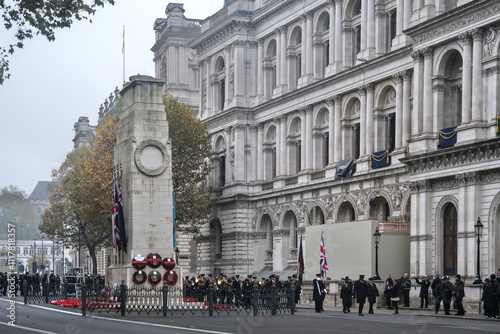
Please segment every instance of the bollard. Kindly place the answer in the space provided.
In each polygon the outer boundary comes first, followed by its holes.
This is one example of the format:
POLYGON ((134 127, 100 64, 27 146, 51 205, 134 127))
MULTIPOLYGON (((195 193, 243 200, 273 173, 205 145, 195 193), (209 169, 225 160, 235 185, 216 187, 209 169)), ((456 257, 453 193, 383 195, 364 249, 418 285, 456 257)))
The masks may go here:
POLYGON ((24 300, 24 304, 27 304, 27 280, 25 280, 27 279, 23 280, 23 292, 24 300))
POLYGON ((259 287, 256 285, 254 285, 253 298, 253 306, 254 316, 258 316, 258 310, 259 292, 259 287))
POLYGON ((68 298, 68 282, 66 278, 64 280, 64 299, 67 300, 68 298))
POLYGON ((122 283, 120 286, 121 291, 120 292, 121 302, 120 306, 121 312, 121 316, 125 316, 126 305, 127 291, 127 287, 124 283, 126 282, 123 280, 122 279, 122 283))
POLYGON ((214 298, 214 288, 213 284, 210 284, 209 291, 209 316, 213 316, 214 302, 213 304, 214 298))
POLYGON ((47 278, 44 283, 44 291, 45 303, 49 303, 49 279, 47 278))
POLYGON ((289 292, 290 293, 289 302, 290 300, 290 305, 291 315, 294 315, 295 309, 295 285, 293 285, 289 288, 291 288, 289 292))
POLYGON ((165 281, 164 280, 163 291, 163 317, 166 317, 168 312, 168 287, 165 281))
POLYGON ((82 285, 82 316, 84 317, 86 316, 86 312, 87 308, 86 301, 87 296, 86 293, 87 287, 85 282, 83 282, 82 285))

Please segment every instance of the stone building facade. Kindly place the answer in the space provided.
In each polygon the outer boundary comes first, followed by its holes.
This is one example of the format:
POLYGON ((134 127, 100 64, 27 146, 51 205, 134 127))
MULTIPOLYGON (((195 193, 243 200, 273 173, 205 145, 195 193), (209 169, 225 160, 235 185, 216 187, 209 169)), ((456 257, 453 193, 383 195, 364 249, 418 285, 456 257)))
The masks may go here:
MULTIPOLYGON (((409 235, 409 245, 398 251, 409 253, 408 271, 411 276, 459 273, 468 280, 476 276, 477 247, 474 225, 479 217, 484 226, 480 247, 480 273, 483 277, 500 267, 500 142, 498 128, 500 77, 500 2, 489 0, 329 0, 267 0, 227 0, 221 10, 200 22, 200 34, 160 48, 159 41, 167 41, 165 30, 157 31, 157 42, 154 46, 157 74, 162 73, 162 49, 192 55, 189 65, 198 81, 198 115, 206 123, 212 139, 214 171, 210 181, 215 184, 220 197, 211 221, 195 239, 196 271, 235 274, 275 272, 285 274, 296 271, 299 238, 304 235, 306 255, 313 267, 305 273, 308 280, 320 269, 313 268, 319 260, 319 239, 307 237, 309 228, 338 226, 365 221, 373 221, 382 233, 409 235), (344 165, 353 158, 356 166, 351 176, 339 178, 337 167, 344 165)), ((359 247, 357 234, 353 233, 340 241, 335 232, 325 233, 328 258, 349 256, 349 247, 359 247), (328 251, 336 244, 346 245, 341 254, 328 251)), ((185 60, 179 62, 179 77, 187 72, 185 60)), ((179 4, 167 6, 167 22, 170 8, 183 9, 179 4)), ((402 273, 381 271, 381 275, 402 273)))

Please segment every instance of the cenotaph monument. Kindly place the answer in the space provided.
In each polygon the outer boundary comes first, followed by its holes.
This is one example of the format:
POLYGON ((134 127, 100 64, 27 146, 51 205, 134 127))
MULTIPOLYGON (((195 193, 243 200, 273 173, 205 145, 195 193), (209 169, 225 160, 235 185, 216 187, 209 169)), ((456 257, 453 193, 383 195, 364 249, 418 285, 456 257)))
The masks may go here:
POLYGON ((173 257, 173 193, 171 159, 171 150, 169 136, 169 127, 162 98, 162 89, 164 81, 148 76, 138 75, 130 77, 130 81, 126 83, 120 93, 122 98, 122 110, 119 116, 119 124, 117 134, 117 141, 114 152, 115 179, 120 182, 121 187, 125 230, 127 241, 127 251, 114 249, 112 263, 106 273, 106 282, 108 286, 125 281, 126 286, 153 286, 162 282, 165 274, 170 269, 161 261, 173 257))

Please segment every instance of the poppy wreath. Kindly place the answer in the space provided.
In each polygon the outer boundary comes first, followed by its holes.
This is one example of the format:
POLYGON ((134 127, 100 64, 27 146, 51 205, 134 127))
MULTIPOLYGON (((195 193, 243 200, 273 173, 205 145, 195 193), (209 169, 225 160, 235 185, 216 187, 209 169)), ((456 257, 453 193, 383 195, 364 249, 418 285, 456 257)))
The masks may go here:
POLYGON ((175 262, 172 258, 168 257, 164 259, 162 265, 163 263, 163 267, 168 271, 173 270, 175 267, 175 262))
POLYGON ((161 256, 157 253, 151 253, 146 257, 147 265, 153 268, 157 268, 162 264, 162 260, 161 256))
POLYGON ((148 278, 148 276, 145 271, 139 270, 135 272, 134 273, 132 279, 135 284, 140 285, 144 284, 148 278))
POLYGON ((169 271, 168 271, 164 274, 163 279, 167 285, 171 286, 175 285, 178 281, 178 276, 176 272, 176 271, 171 270, 169 271))
POLYGON ((161 280, 161 275, 159 271, 153 270, 155 271, 150 272, 148 276, 148 282, 154 286, 158 284, 161 280))

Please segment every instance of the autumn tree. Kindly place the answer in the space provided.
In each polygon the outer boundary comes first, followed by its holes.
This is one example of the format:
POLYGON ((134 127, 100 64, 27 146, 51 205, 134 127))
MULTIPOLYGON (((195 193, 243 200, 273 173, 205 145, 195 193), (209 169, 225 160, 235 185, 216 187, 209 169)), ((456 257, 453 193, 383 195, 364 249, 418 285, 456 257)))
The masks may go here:
POLYGON ((93 262, 94 274, 97 274, 97 260, 96 253, 99 248, 110 246, 112 238, 111 233, 111 218, 110 213, 114 147, 116 140, 116 131, 118 126, 117 117, 107 116, 97 130, 91 146, 78 149, 69 153, 65 161, 58 170, 53 171, 54 184, 49 187, 51 207, 44 212, 41 231, 58 239, 75 248, 86 247, 93 262))
POLYGON ((213 167, 209 162, 212 152, 209 135, 204 124, 195 116, 193 110, 187 105, 168 94, 163 97, 169 125, 169 134, 172 150, 172 175, 176 209, 176 228, 180 231, 195 233, 199 232, 200 226, 208 221, 215 198, 213 189, 206 181, 213 167))
POLYGON ((27 195, 17 187, 10 185, 11 186, 0 189, 0 239, 7 240, 8 223, 16 226, 16 238, 19 240, 28 240, 41 237, 38 233, 38 226, 40 223, 40 217, 35 208, 29 201, 27 195))
POLYGON ((14 53, 16 49, 23 48, 25 39, 30 39, 37 35, 42 35, 49 41, 54 41, 56 29, 70 28, 74 21, 88 20, 92 22, 90 17, 95 14, 97 8, 102 7, 106 4, 110 4, 114 5, 114 0, 95 0, 91 1, 79 0, 52 1, 30 0, 12 0, 10 1, 0 0, 0 11, 4 27, 6 31, 13 30, 12 43, 6 46, 0 45, 0 85, 3 84, 5 78, 9 78, 9 61, 8 56, 14 53))

